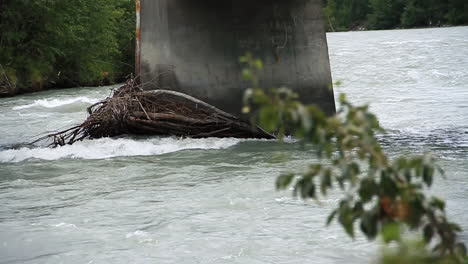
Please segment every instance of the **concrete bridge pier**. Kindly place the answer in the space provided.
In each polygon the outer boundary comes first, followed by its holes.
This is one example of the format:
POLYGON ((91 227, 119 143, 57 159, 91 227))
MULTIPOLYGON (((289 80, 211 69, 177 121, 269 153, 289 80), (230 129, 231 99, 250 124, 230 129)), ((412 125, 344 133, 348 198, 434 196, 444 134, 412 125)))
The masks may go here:
POLYGON ((249 52, 264 61, 265 67, 261 75, 261 84, 264 88, 287 86, 299 93, 302 102, 316 104, 329 114, 335 113, 335 108, 325 28, 321 12, 321 0, 156 0, 137 0, 138 17, 137 70, 145 89, 167 89, 185 93, 207 102, 225 111, 238 115, 241 111, 243 92, 250 85, 241 78, 242 65, 238 58, 249 52))

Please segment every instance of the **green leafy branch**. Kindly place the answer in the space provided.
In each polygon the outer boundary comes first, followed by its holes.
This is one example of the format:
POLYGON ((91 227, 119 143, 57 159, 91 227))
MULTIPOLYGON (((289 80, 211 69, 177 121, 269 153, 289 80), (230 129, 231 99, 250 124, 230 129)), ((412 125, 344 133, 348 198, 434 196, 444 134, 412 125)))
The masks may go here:
POLYGON ((356 224, 369 241, 381 236, 385 243, 403 243, 401 234, 407 230, 418 231, 423 235, 425 244, 430 247, 435 257, 448 257, 456 263, 463 263, 467 254, 465 245, 457 240, 457 234, 462 231, 458 225, 448 220, 445 211, 445 204, 442 199, 424 195, 424 189, 432 186, 436 174, 443 175, 443 171, 436 163, 434 158, 429 154, 413 157, 401 156, 395 159, 390 159, 377 140, 376 135, 384 131, 379 124, 378 118, 370 112, 368 106, 355 106, 348 101, 344 94, 339 97, 340 106, 335 116, 326 116, 317 106, 301 104, 294 92, 286 88, 265 90, 258 88, 258 80, 255 76, 262 70, 262 64, 253 59, 251 55, 247 55, 240 61, 247 63, 248 68, 244 77, 248 80, 252 80, 255 87, 246 91, 244 101, 245 105, 244 112, 253 115, 253 120, 269 132, 277 132, 280 139, 288 132, 296 138, 315 147, 319 160, 317 164, 311 164, 305 173, 293 173, 282 175, 276 180, 276 187, 281 190, 293 186, 293 194, 303 199, 318 199, 327 195, 332 189, 337 188, 345 194, 327 220, 327 225, 335 220, 342 226, 348 235, 355 238, 356 224))

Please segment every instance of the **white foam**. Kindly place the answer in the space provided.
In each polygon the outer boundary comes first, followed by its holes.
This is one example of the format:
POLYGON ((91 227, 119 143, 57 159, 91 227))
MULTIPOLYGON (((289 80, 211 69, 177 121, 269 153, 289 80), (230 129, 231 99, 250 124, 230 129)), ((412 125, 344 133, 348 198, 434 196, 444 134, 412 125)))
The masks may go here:
POLYGON ((139 237, 148 237, 149 235, 149 233, 144 231, 138 230, 137 231, 130 233, 129 232, 126 236, 126 238, 139 237))
POLYGON ((225 149, 240 143, 242 139, 228 138, 187 139, 167 138, 156 138, 143 140, 125 139, 124 138, 116 139, 104 138, 95 140, 88 140, 71 145, 55 148, 29 148, 13 149, 0 151, 0 162, 19 162, 31 159, 49 160, 70 159, 101 159, 125 156, 141 156, 160 155, 183 150, 198 149, 225 149))
POLYGON ((61 222, 61 223, 53 225, 54 227, 65 228, 72 228, 76 229, 78 227, 74 224, 66 223, 65 222, 61 222))
POLYGON ((64 99, 40 99, 36 100, 32 103, 24 105, 18 106, 11 108, 14 110, 20 110, 27 109, 35 107, 49 108, 53 108, 60 107, 66 105, 74 104, 78 103, 91 104, 98 102, 98 99, 94 99, 86 97, 81 96, 81 97, 68 98, 64 99))
POLYGON ((132 233, 128 233, 126 236, 127 239, 135 239, 139 242, 137 243, 151 243, 155 242, 155 240, 151 238, 149 233, 144 231, 138 230, 132 233))

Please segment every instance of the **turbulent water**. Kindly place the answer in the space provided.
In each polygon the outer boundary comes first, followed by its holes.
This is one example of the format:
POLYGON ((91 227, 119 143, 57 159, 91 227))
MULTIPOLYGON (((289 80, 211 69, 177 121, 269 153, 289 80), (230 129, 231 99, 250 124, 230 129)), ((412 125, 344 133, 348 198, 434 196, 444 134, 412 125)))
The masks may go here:
MULTIPOLYGON (((314 159, 313 153, 293 142, 282 144, 272 141, 227 139, 132 138, 102 139, 54 149, 26 147, 22 145, 41 133, 75 124, 86 118, 85 107, 107 96, 111 87, 51 91, 0 100, 0 263, 346 263, 364 263, 372 261, 378 253, 378 246, 361 238, 354 241, 346 237, 339 226, 324 227, 325 218, 340 197, 334 195, 318 204, 293 199, 290 192, 276 192, 273 185, 275 178, 282 172, 302 169, 314 159)), ((391 156, 431 151, 438 157, 448 176, 446 180, 438 179, 434 192, 448 201, 448 214, 468 231, 468 83, 468 27, 343 33, 328 34, 333 76, 344 84, 335 89, 335 95, 345 91, 355 104, 371 103, 371 109, 377 113, 388 133, 380 138, 391 156)), ((461 238, 468 243, 468 232, 464 231, 461 238)))

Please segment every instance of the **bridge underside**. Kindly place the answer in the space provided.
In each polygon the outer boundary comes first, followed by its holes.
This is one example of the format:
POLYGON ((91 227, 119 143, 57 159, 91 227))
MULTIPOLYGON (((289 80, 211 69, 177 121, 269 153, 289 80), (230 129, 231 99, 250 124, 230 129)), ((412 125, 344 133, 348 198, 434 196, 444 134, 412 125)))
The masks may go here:
POLYGON ((287 86, 299 93, 303 102, 316 104, 329 114, 335 113, 335 109, 327 44, 321 10, 321 0, 145 0, 141 0, 140 19, 140 40, 137 55, 137 72, 146 89, 168 89, 188 94, 234 114, 240 114, 243 92, 250 84, 242 80, 241 73, 243 65, 239 63, 239 58, 249 52, 264 61, 265 69, 260 75, 262 88, 287 86))

